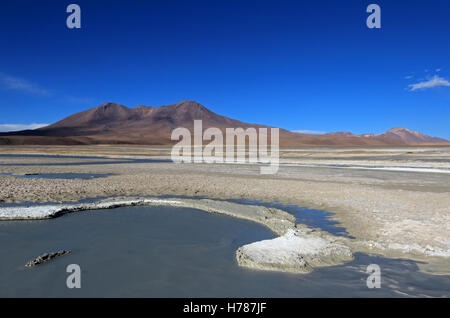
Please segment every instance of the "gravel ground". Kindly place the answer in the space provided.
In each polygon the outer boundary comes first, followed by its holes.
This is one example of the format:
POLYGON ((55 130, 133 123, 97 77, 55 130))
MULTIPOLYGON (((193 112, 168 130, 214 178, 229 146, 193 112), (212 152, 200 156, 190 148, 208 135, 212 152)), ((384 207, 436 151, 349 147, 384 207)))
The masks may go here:
MULTIPOLYGON (((205 196, 216 198, 244 198, 270 202, 274 201, 330 211, 335 213, 334 218, 341 223, 354 238, 358 250, 396 257, 402 257, 429 262, 429 266, 423 265, 424 270, 436 273, 450 273, 450 173, 408 172, 320 167, 281 167, 276 175, 259 175, 259 166, 243 165, 149 163, 117 164, 80 166, 73 165, 61 166, 46 166, 50 161, 45 158, 33 158, 43 164, 39 166, 0 166, 0 173, 110 173, 114 175, 104 178, 87 180, 73 179, 26 179, 0 175, 0 201, 7 203, 32 202, 62 202, 106 196, 172 195, 205 196)), ((373 155, 386 166, 423 166, 450 169, 450 148, 440 148, 353 149, 305 149, 285 151, 283 160, 293 157, 320 157, 308 159, 311 164, 344 159, 350 161, 357 157, 358 162, 363 161, 370 166, 373 155)), ((34 153, 56 153, 70 155, 94 155, 94 148, 73 147, 53 149, 48 147, 44 149, 33 149, 34 153)), ((118 157, 125 155, 131 156, 126 147, 100 147, 97 154, 118 157)), ((151 149, 147 152, 138 152, 136 147, 129 151, 141 156, 162 155, 161 148, 151 149)), ((0 152, 20 153, 27 152, 24 148, 3 147, 0 152)), ((15 163, 16 158, 2 158, 2 162, 15 163)))

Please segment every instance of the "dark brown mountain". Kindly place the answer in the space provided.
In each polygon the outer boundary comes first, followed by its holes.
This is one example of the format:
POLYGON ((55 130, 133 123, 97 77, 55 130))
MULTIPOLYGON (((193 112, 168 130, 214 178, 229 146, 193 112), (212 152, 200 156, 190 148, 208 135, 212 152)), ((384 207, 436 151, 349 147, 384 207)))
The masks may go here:
MULTIPOLYGON (((138 106, 131 108, 113 103, 106 103, 97 107, 72 115, 51 125, 38 129, 0 134, 0 144, 34 144, 65 145, 88 144, 132 144, 155 145, 169 145, 176 142, 169 139, 174 128, 185 127, 193 131, 193 121, 200 118, 203 123, 203 128, 216 127, 223 131, 227 128, 269 127, 261 125, 245 123, 240 121, 216 114, 198 103, 193 101, 183 101, 172 105, 156 107, 148 106, 138 106)), ((319 135, 300 134, 280 129, 280 146, 391 146, 406 145, 405 141, 394 136, 385 136, 381 135, 368 138, 347 133, 319 135)))

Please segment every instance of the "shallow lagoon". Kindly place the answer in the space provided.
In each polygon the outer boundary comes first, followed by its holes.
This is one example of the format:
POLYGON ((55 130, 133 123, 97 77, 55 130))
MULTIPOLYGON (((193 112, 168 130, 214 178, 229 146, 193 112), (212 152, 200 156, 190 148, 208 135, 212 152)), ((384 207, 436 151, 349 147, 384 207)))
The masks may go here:
POLYGON ((355 260, 345 265, 319 269, 307 275, 300 275, 272 272, 257 271, 239 267, 235 260, 235 252, 238 247, 251 242, 274 237, 273 233, 256 223, 192 209, 168 207, 145 207, 141 206, 73 213, 55 219, 36 221, 0 221, 0 297, 360 297, 445 296, 450 297, 450 277, 428 275, 417 271, 417 266, 413 261, 396 260, 357 254, 355 260), (34 268, 24 268, 25 263, 43 253, 71 248, 73 253, 34 268), (380 264, 382 272, 382 289, 368 289, 366 285, 366 266, 373 263, 380 264), (80 265, 82 272, 81 289, 67 289, 66 284, 66 266, 74 263, 80 265))
POLYGON ((125 159, 104 157, 100 156, 69 156, 47 155, 18 154, 0 154, 0 158, 24 158, 57 159, 74 159, 74 162, 49 162, 27 163, 0 163, 0 167, 3 166, 7 167, 14 166, 25 166, 23 167, 32 166, 77 166, 96 165, 119 164, 123 164, 154 163, 165 163, 172 162, 171 160, 159 159, 154 159, 150 158, 146 159, 137 159, 129 158, 125 159), (78 162, 77 159, 82 160, 78 162))

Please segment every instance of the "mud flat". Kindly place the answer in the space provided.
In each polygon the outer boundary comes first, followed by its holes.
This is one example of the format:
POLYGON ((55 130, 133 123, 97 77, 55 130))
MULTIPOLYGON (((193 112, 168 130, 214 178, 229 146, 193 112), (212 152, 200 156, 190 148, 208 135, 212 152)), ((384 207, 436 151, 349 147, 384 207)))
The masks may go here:
MULTIPOLYGON (((446 171, 450 168, 450 147, 410 148, 379 149, 375 148, 365 149, 286 149, 281 151, 282 162, 304 163, 308 165, 281 166, 277 174, 272 176, 260 176, 258 165, 177 164, 160 162, 86 165, 46 165, 46 158, 39 158, 41 164, 37 166, 0 166, 0 173, 87 173, 114 174, 105 178, 85 180, 69 179, 46 180, 26 179, 6 175, 0 176, 0 200, 7 204, 29 202, 58 202, 77 201, 88 198, 122 196, 144 197, 166 195, 202 196, 223 199, 246 199, 297 205, 334 213, 333 219, 341 224, 354 239, 344 243, 352 250, 398 258, 419 260, 422 270, 432 273, 450 274, 450 178, 447 172, 430 172, 430 169, 446 171), (341 167, 335 163, 349 164, 356 161, 360 167, 355 168, 341 167), (414 171, 391 171, 389 167, 414 168, 414 171), (364 169, 375 164, 385 170, 364 169)), ((132 157, 132 153, 136 152, 136 156, 164 158, 164 148, 151 148, 147 151, 124 147, 99 147, 99 156, 109 156, 117 159, 123 156, 132 157)), ((67 147, 55 149, 45 148, 42 153, 73 155, 83 152, 92 156, 95 152, 95 147, 83 148, 67 147)), ((23 153, 27 149, 2 148, 0 152, 23 153)), ((282 237, 286 232, 276 232, 282 237)))

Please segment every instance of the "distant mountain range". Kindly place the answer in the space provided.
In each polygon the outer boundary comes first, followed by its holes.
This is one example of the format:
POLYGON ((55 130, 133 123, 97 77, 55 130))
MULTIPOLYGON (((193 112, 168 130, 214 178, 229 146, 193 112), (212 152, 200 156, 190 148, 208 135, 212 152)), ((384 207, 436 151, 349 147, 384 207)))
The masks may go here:
POLYGON ((368 134, 356 135, 350 132, 339 132, 324 134, 330 136, 344 136, 346 137, 357 136, 365 138, 388 138, 393 139, 409 144, 424 144, 428 143, 433 144, 446 143, 450 142, 442 138, 435 137, 431 137, 409 129, 401 127, 397 127, 389 130, 381 134, 368 134))
MULTIPOLYGON (((210 127, 216 127, 220 129, 241 127, 245 129, 249 127, 261 128, 269 126, 246 123, 216 114, 198 103, 193 101, 182 101, 172 105, 156 107, 148 106, 138 106, 131 108, 113 103, 106 103, 97 107, 72 115, 43 128, 0 134, 0 144, 7 145, 57 145, 98 144, 131 144, 154 145, 168 145, 176 143, 170 139, 173 128, 184 127, 193 130, 193 121, 199 119, 203 120, 203 129, 210 127)), ((349 132, 339 132, 321 135, 295 133, 284 129, 280 129, 280 146, 403 146, 411 144, 438 144, 449 143, 445 139, 427 136, 404 128, 394 128, 384 133, 377 135, 372 134, 356 135, 349 132)))

